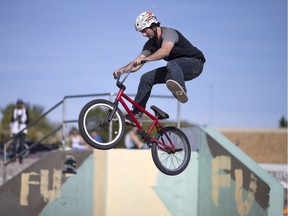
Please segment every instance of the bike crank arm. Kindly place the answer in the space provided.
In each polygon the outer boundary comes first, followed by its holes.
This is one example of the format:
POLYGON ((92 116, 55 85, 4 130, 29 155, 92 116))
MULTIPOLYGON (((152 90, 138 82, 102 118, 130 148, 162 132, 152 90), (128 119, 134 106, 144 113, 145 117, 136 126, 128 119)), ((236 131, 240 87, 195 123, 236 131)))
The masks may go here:
POLYGON ((184 148, 176 148, 173 153, 179 152, 184 150, 182 149, 184 148))

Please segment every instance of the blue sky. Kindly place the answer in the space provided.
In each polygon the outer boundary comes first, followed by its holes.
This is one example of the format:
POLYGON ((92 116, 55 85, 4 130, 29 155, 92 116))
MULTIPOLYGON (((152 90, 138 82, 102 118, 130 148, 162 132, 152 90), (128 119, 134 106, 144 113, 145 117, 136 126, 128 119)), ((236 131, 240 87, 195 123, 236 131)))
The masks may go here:
MULTIPOLYGON (((46 0, 14 0, 10 1, 0 0, 0 73, 1 77, 0 94, 0 108, 16 101, 19 97, 32 104, 42 105, 46 111, 68 95, 116 92, 115 82, 112 76, 112 72, 132 60, 139 54, 146 39, 133 29, 134 20, 141 12, 149 10, 155 13, 162 26, 173 27, 181 32, 197 47, 203 52, 207 60, 202 75, 196 79, 186 83, 188 92, 189 101, 181 107, 181 118, 192 123, 205 124, 223 128, 276 128, 282 115, 287 116, 287 0, 261 0, 249 1, 207 0, 197 1, 193 0, 165 1, 149 0, 145 1, 117 0, 108 1, 46 0)), ((136 93, 139 77, 146 71, 164 65, 165 60, 146 64, 141 70, 129 77, 126 93, 136 93)), ((175 119, 177 105, 176 100, 150 99, 147 106, 156 105, 169 113, 172 119, 175 119)), ((80 108, 90 99, 70 101, 68 105, 69 117, 77 118, 80 108)), ((152 94, 161 95, 171 95, 164 85, 154 86, 152 94)), ((51 114, 50 118, 61 122, 61 114, 51 114)))

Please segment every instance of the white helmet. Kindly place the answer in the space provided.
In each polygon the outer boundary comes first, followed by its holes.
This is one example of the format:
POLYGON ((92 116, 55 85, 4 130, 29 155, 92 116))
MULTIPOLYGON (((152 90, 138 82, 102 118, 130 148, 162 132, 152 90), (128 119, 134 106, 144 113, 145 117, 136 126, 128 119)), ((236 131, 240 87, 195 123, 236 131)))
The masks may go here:
POLYGON ((136 31, 141 31, 146 28, 151 26, 153 23, 157 24, 159 23, 155 15, 151 12, 144 12, 142 13, 136 18, 135 23, 135 27, 136 31))

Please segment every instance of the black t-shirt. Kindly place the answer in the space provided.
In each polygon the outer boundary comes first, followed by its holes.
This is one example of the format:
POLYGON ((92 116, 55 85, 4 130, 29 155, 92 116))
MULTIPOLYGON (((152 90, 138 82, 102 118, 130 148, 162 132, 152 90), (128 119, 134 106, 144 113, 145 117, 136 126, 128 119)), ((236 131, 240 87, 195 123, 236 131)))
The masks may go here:
POLYGON ((194 46, 178 31, 171 28, 163 27, 161 27, 162 30, 161 39, 156 41, 153 39, 149 39, 145 44, 142 50, 141 54, 148 56, 152 54, 161 47, 162 43, 165 42, 170 42, 174 43, 174 46, 170 53, 168 57, 164 58, 164 60, 169 61, 177 58, 184 57, 193 57, 198 58, 202 60, 202 62, 206 62, 203 54, 198 48, 194 46))

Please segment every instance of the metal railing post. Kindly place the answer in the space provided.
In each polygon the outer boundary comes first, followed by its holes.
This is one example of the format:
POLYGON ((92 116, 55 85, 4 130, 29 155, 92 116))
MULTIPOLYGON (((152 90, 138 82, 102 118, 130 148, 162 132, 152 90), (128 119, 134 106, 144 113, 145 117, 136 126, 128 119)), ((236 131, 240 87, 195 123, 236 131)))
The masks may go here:
MULTIPOLYGON (((109 141, 113 140, 112 139, 112 133, 113 131, 112 124, 110 124, 109 129, 109 141)), ((114 93, 112 92, 110 92, 109 99, 112 103, 113 101, 113 97, 114 93)))
POLYGON ((66 142, 65 138, 66 124, 66 99, 64 96, 62 107, 62 150, 65 150, 66 142))
POLYGON ((181 105, 179 101, 177 101, 177 128, 180 128, 181 124, 180 126, 181 116, 181 105))
POLYGON ((6 143, 2 144, 4 145, 3 148, 4 153, 3 151, 4 154, 3 159, 3 184, 6 182, 7 178, 7 169, 6 165, 5 165, 7 161, 6 156, 7 158, 7 152, 6 143))

